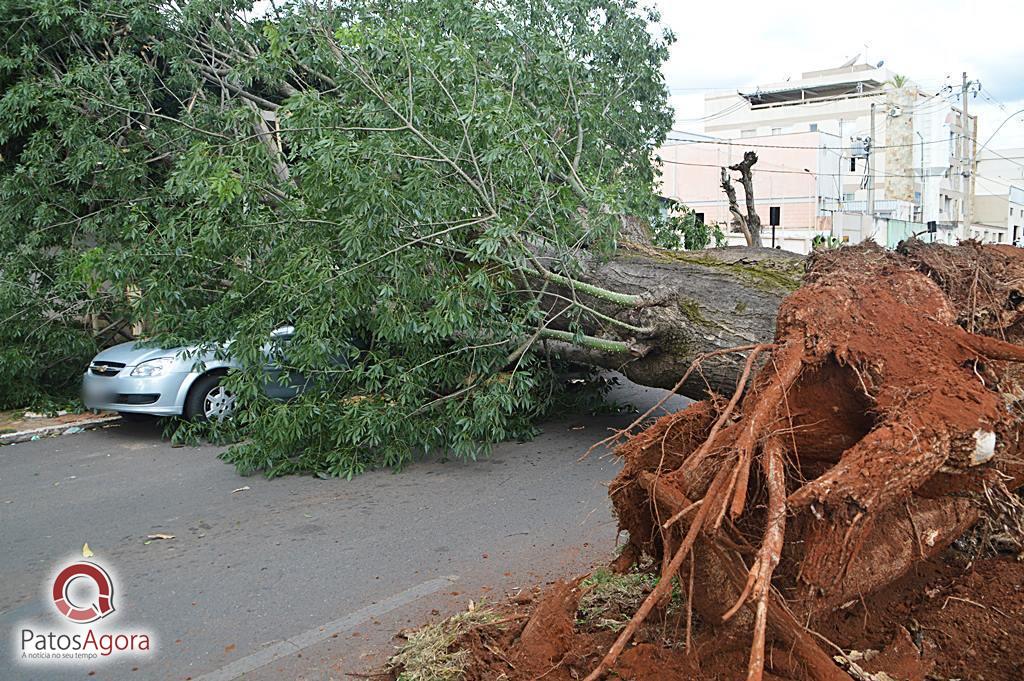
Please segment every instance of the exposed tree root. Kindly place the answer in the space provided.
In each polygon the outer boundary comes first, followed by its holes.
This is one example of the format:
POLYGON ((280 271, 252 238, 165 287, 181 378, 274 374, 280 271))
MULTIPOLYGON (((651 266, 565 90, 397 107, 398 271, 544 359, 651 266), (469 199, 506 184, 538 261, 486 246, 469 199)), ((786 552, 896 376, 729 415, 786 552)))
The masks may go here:
POLYGON ((1023 397, 1021 330, 1024 325, 1024 259, 1016 249, 991 252, 977 246, 934 251, 911 244, 899 255, 872 248, 842 249, 814 260, 804 286, 782 303, 774 345, 750 345, 741 378, 728 402, 714 398, 662 418, 618 447, 627 464, 609 490, 622 528, 630 533, 626 557, 651 556, 662 563, 661 579, 586 681, 606 676, 641 625, 671 589, 688 557, 697 584, 691 604, 703 621, 753 632, 746 678, 762 679, 768 650, 789 647, 808 679, 848 679, 801 624, 892 583, 918 562, 932 558, 965 532, 980 516, 978 499, 1003 480, 1021 480, 1020 419, 1010 408, 1023 397), (748 389, 747 381, 764 355, 765 359, 748 389), (973 257, 970 268, 950 265, 973 257), (996 276, 975 276, 984 268, 996 276))
MULTIPOLYGON (((560 583, 535 605, 527 623, 469 641, 476 664, 466 681, 563 681, 626 678, 642 681, 690 679, 788 681, 849 681, 851 675, 877 679, 876 670, 896 671, 895 678, 924 678, 935 661, 926 659, 929 630, 965 643, 962 650, 942 650, 947 677, 964 677, 961 655, 997 670, 990 678, 1019 678, 1024 670, 1020 568, 1002 573, 989 565, 984 577, 958 572, 976 591, 951 591, 941 604, 931 600, 944 586, 905 591, 903 586, 961 553, 947 550, 952 544, 1024 551, 1024 507, 1014 490, 1024 485, 1021 406, 1024 401, 1024 255, 1019 249, 965 245, 956 248, 910 243, 893 253, 867 247, 845 248, 813 258, 804 285, 781 304, 774 341, 708 351, 687 369, 674 389, 690 386, 709 360, 720 366, 726 356, 740 378, 724 392, 648 423, 658 405, 612 439, 625 465, 608 490, 628 543, 611 567, 626 580, 642 575, 646 589, 614 613, 621 630, 584 631, 576 625, 582 581, 560 583), (913 639, 902 629, 883 634, 894 643, 879 658, 894 666, 871 668, 865 656, 852 660, 849 629, 854 609, 863 608, 865 632, 869 605, 916 600, 919 613, 947 624, 922 626, 913 639), (841 635, 845 651, 828 641, 841 635), (973 618, 974 625, 958 627, 963 618, 973 618)), ((887 623, 907 626, 906 613, 894 607, 887 623)))

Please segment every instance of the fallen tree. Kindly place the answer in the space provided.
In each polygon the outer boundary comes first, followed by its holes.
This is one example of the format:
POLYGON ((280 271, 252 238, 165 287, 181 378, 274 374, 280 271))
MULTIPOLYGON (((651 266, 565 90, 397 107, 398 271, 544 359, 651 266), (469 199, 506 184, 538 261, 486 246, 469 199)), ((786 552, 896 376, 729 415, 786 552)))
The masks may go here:
MULTIPOLYGON (((574 361, 619 371, 635 382, 652 387, 673 388, 684 395, 696 398, 706 396, 709 390, 721 393, 733 388, 743 368, 743 357, 721 351, 740 345, 762 342, 774 336, 776 315, 783 297, 798 287, 804 273, 805 257, 773 249, 725 248, 693 252, 656 249, 644 244, 621 244, 614 258, 584 259, 577 279, 630 296, 627 301, 616 301, 577 290, 576 295, 602 314, 587 321, 587 334, 612 341, 616 344, 557 341, 549 343, 549 349, 574 361), (675 385, 694 360, 703 356, 699 371, 691 372, 681 386, 675 385)), ((557 296, 562 299, 572 294, 563 289, 557 296)), ((560 309, 555 297, 552 316, 560 309)))
MULTIPOLYGON (((470 667, 486 679, 506 672, 512 680, 544 673, 550 678, 700 678, 889 679, 865 673, 847 653, 815 635, 815 628, 835 628, 844 610, 890 588, 919 567, 937 561, 952 544, 974 528, 976 552, 991 551, 984 537, 998 532, 1019 553, 1024 550, 1024 506, 1013 491, 1024 484, 1020 405, 1024 390, 1024 257, 1019 249, 970 243, 952 247, 909 242, 897 254, 867 245, 824 252, 813 257, 803 285, 781 303, 775 335, 732 349, 743 361, 738 379, 728 390, 650 423, 651 410, 611 439, 626 464, 608 490, 628 542, 611 567, 622 574, 640 568, 654 579, 611 637, 597 638, 572 626, 558 633, 566 613, 576 620, 581 596, 596 588, 578 580, 561 585, 539 604, 523 629, 493 635, 506 652, 502 660, 478 653, 470 667)), ((931 664, 921 641, 907 645, 898 678, 925 678, 931 664)), ((1010 656, 992 668, 1020 670, 1024 660, 1000 643, 988 655, 1010 656)), ((984 608, 968 593, 957 597, 984 608)), ((916 597, 907 593, 891 597, 899 601, 916 597)), ((897 629, 892 647, 903 646, 897 629)), ((700 360, 686 372, 697 374, 700 360)))
MULTIPOLYGON (((269 3, 257 14, 242 0, 163 5, 134 0, 94 3, 35 1, 3 4, 5 59, 0 75, 0 292, 0 407, 71 392, 90 353, 126 328, 166 346, 231 343, 231 352, 249 368, 225 379, 245 408, 238 420, 246 439, 225 456, 243 471, 352 475, 372 466, 401 466, 421 451, 440 450, 471 458, 503 438, 528 435, 538 417, 566 406, 562 368, 615 367, 640 383, 669 387, 696 356, 771 335, 776 307, 803 272, 799 256, 748 249, 682 253, 650 248, 648 224, 672 231, 674 222, 660 219, 653 153, 672 125, 661 68, 672 36, 649 31, 654 20, 628 0, 481 3, 445 0, 269 3), (285 405, 266 399, 261 390, 268 333, 286 323, 297 329, 288 351, 274 356, 282 375, 299 374, 316 388, 285 405)), ((736 357, 718 353, 681 389, 695 396, 728 389, 740 368, 736 357)))

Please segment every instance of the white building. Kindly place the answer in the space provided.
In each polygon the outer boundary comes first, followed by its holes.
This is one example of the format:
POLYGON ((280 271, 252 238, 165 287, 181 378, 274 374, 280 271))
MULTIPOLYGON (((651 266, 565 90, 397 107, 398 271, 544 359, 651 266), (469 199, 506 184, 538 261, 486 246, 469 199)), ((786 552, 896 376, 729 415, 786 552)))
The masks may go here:
POLYGON ((996 150, 982 149, 978 155, 975 177, 976 196, 975 201, 975 218, 973 228, 975 238, 985 241, 997 241, 1024 245, 1024 147, 996 150))
MULTIPOLYGON (((965 136, 961 109, 953 104, 960 90, 926 94, 910 81, 902 82, 892 71, 863 64, 803 73, 800 79, 758 86, 749 92, 721 92, 705 95, 705 133, 710 139, 704 144, 736 140, 758 151, 763 159, 770 154, 772 137, 782 149, 789 134, 815 132, 825 133, 839 140, 839 171, 826 178, 833 184, 832 190, 818 192, 819 197, 837 196, 834 201, 822 200, 819 215, 830 219, 830 234, 853 241, 870 238, 887 245, 912 233, 920 232, 930 220, 938 225, 937 239, 951 243, 970 234, 965 223, 965 193, 970 191, 970 175, 961 159, 970 158, 977 121, 972 114, 965 136), (874 134, 871 143, 870 163, 859 152, 862 140, 872 137, 872 104, 874 108, 874 134), (872 183, 875 221, 868 216, 872 183)), ((687 203, 685 194, 673 197, 687 203)))

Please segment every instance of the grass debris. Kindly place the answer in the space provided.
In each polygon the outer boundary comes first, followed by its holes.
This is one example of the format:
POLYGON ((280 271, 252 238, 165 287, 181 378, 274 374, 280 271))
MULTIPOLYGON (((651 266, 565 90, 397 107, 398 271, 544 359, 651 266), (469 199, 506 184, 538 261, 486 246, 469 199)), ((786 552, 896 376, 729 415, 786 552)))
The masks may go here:
POLYGON ((449 618, 438 623, 425 626, 409 634, 407 640, 389 660, 387 669, 398 672, 397 681, 461 681, 465 669, 469 661, 470 651, 463 649, 454 649, 456 642, 466 633, 474 627, 495 622, 500 618, 493 609, 477 607, 449 618))
POLYGON ((644 599, 658 583, 659 575, 640 571, 633 571, 623 575, 616 574, 606 568, 601 568, 596 570, 581 583, 580 587, 584 592, 580 599, 576 619, 576 625, 581 628, 620 630, 626 625, 644 599))

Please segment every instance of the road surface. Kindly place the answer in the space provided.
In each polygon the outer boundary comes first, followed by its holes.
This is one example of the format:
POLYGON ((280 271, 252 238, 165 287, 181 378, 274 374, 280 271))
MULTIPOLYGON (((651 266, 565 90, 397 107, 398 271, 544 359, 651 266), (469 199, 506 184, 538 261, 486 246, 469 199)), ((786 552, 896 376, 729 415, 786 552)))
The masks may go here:
MULTIPOLYGON (((464 609, 470 599, 499 599, 516 590, 585 569, 611 555, 616 529, 604 487, 617 471, 616 462, 597 452, 581 463, 577 457, 611 427, 626 425, 634 414, 607 417, 567 417, 544 423, 544 433, 531 442, 499 444, 489 459, 473 462, 435 460, 416 463, 400 474, 376 471, 350 481, 295 476, 272 480, 241 476, 218 459, 216 446, 171 448, 154 423, 131 424, 0 448, 0 679, 160 679, 204 681, 303 679, 350 679, 346 672, 364 672, 381 663, 393 648, 392 636, 397 630, 464 609), (86 541, 115 583, 116 628, 139 628, 154 633, 154 654, 129 661, 27 667, 15 660, 18 631, 25 626, 54 626, 59 617, 48 594, 56 568, 79 557, 86 541), (160 533, 174 539, 146 539, 160 533)), ((644 409, 663 394, 628 384, 614 396, 644 409)))

